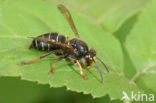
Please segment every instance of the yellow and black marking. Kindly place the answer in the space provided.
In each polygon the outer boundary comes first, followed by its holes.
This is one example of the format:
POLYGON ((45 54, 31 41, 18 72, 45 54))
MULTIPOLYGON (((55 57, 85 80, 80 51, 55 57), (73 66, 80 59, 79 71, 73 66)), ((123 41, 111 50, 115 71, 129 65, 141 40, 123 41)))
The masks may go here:
MULTIPOLYGON (((37 40, 33 40, 33 41, 30 47, 38 50, 44 51, 48 51, 60 49, 60 48, 54 45, 51 45, 37 40)), ((59 34, 55 32, 53 33, 49 33, 38 36, 39 37, 41 37, 49 39, 53 41, 54 42, 65 43, 69 42, 65 40, 68 40, 65 38, 68 38, 63 35, 59 35, 59 34)))
POLYGON ((96 57, 95 55, 92 59, 92 57, 89 57, 88 64, 89 64, 86 68, 86 69, 90 69, 94 63, 93 60, 94 59, 95 61, 96 57))
MULTIPOLYGON (((50 51, 50 44, 48 44, 48 51, 50 51)), ((48 39, 50 39, 51 35, 50 36, 49 34, 48 39)))

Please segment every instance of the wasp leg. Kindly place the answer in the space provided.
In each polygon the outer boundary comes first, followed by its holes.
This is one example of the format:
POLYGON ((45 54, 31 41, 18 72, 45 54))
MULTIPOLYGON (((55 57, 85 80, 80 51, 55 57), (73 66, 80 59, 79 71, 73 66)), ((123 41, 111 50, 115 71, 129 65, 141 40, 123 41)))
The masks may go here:
POLYGON ((55 66, 57 63, 58 62, 64 58, 64 56, 62 56, 56 60, 53 65, 50 71, 50 74, 54 72, 53 71, 55 67, 55 66))
POLYGON ((76 62, 79 68, 81 76, 82 76, 82 78, 86 80, 87 78, 84 76, 83 71, 81 65, 77 59, 76 62))
POLYGON ((21 64, 25 64, 23 65, 28 64, 29 64, 33 63, 38 60, 43 58, 52 54, 57 54, 57 53, 53 51, 54 52, 51 52, 42 56, 40 56, 40 57, 33 60, 25 63, 26 62, 21 62, 21 64))
POLYGON ((32 43, 29 48, 30 49, 32 49, 32 43))

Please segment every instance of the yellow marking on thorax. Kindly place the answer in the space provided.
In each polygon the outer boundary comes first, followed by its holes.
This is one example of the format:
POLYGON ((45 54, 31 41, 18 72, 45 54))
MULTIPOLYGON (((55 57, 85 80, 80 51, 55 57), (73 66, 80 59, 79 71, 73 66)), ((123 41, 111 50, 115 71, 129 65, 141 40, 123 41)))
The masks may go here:
POLYGON ((70 45, 69 38, 66 34, 65 38, 66 36, 66 41, 67 45, 70 45))
POLYGON ((67 41, 67 44, 70 45, 70 41, 67 41))

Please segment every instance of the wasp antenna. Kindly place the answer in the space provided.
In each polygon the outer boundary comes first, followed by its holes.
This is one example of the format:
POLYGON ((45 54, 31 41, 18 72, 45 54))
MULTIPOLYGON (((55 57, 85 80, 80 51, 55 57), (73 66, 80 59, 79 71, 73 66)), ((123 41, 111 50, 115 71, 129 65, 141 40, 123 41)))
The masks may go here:
POLYGON ((97 58, 104 66, 107 72, 109 72, 109 71, 106 65, 101 59, 97 57, 97 58))
POLYGON ((96 63, 94 59, 93 60, 95 65, 97 69, 100 74, 101 79, 101 83, 103 83, 103 77, 102 73, 100 69, 96 63))

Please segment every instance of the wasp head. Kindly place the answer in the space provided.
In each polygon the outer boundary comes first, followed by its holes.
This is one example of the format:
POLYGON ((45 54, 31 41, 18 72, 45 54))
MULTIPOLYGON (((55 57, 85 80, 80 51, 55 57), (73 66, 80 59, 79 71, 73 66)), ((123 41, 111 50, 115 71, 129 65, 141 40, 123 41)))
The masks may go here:
POLYGON ((90 68, 94 63, 95 58, 96 60, 96 51, 94 49, 90 49, 87 53, 85 57, 87 64, 86 68, 89 69, 90 69, 90 68))
POLYGON ((94 63, 97 69, 100 74, 101 78, 101 82, 103 82, 103 78, 102 73, 98 65, 96 64, 95 59, 97 58, 105 67, 108 73, 110 71, 108 70, 106 65, 104 63, 100 58, 96 57, 96 51, 94 49, 90 49, 86 54, 85 56, 85 60, 87 65, 86 64, 86 69, 90 69, 90 68, 94 63))

